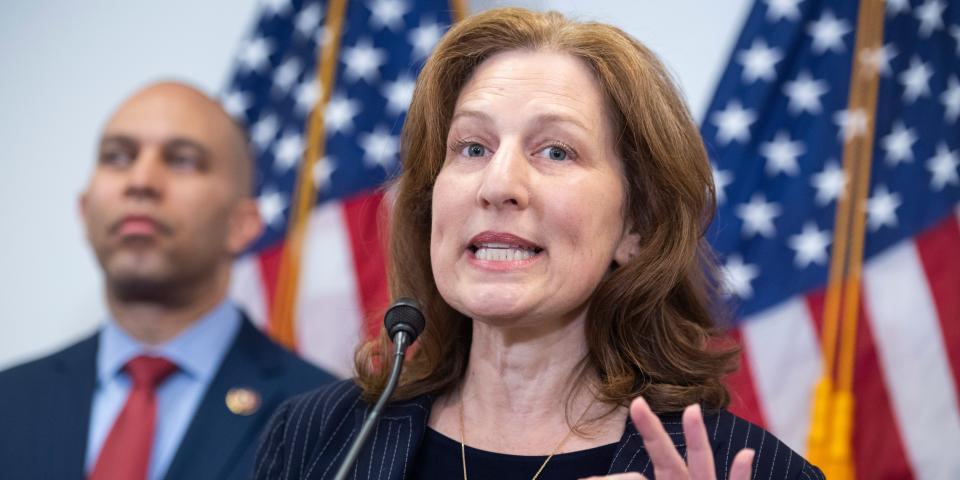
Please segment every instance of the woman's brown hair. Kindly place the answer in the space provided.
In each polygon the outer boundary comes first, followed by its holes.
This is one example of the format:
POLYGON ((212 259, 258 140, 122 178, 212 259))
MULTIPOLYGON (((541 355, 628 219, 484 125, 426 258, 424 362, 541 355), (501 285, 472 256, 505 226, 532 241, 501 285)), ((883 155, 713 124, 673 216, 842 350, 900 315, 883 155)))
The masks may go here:
MULTIPOLYGON (((558 13, 538 13, 511 8, 488 11, 462 20, 443 37, 420 73, 401 137, 402 170, 396 185, 396 198, 391 213, 389 276, 391 295, 418 298, 428 322, 409 358, 394 399, 404 399, 428 393, 441 394, 457 387, 466 370, 471 340, 471 321, 444 302, 432 277, 430 254, 432 188, 445 159, 446 139, 458 94, 478 65, 496 53, 521 49, 558 51, 578 57, 590 67, 599 81, 614 128, 617 152, 623 162, 627 194, 625 216, 641 239, 640 253, 624 265, 615 266, 592 294, 587 314, 586 331, 589 353, 584 363, 599 375, 598 398, 613 405, 624 405, 641 394, 655 411, 675 411, 696 402, 711 410, 724 407, 730 398, 720 378, 733 369, 735 351, 710 348, 712 334, 711 305, 714 268, 703 235, 716 205, 709 163, 699 132, 674 84, 654 54, 620 29, 604 24, 571 22, 558 13)), ((392 350, 385 332, 379 338, 361 347, 356 358, 357 380, 367 399, 373 399, 384 389, 392 350)))

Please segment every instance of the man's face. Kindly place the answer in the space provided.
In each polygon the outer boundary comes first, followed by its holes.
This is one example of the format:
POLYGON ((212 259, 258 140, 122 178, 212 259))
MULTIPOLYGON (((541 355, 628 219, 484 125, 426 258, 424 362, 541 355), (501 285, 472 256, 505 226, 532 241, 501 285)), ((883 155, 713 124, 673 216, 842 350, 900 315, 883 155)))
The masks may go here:
POLYGON ((246 194, 244 183, 249 175, 242 162, 250 161, 244 156, 242 137, 218 106, 198 92, 181 85, 161 84, 140 92, 121 106, 105 127, 100 142, 96 166, 88 186, 81 198, 81 208, 88 238, 104 271, 108 285, 116 293, 140 296, 167 289, 202 284, 205 280, 228 271, 233 256, 241 251, 260 231, 254 202, 246 194))

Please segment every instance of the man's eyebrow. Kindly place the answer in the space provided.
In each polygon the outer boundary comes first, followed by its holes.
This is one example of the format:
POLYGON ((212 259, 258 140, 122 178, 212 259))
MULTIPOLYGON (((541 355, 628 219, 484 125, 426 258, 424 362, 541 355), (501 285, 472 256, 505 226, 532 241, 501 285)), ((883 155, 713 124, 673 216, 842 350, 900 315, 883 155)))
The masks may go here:
POLYGON ((138 143, 134 138, 126 135, 120 134, 108 134, 110 135, 105 135, 101 138, 99 144, 102 148, 105 144, 112 143, 118 143, 123 145, 127 147, 136 146, 138 143))

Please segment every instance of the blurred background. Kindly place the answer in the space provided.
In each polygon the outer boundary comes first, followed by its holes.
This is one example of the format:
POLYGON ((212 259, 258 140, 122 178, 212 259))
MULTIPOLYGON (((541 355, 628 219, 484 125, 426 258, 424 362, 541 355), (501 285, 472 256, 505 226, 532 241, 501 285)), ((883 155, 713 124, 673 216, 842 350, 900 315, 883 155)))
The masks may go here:
MULTIPOLYGON (((676 79, 702 132, 712 163, 720 208, 707 237, 718 254, 725 297, 734 313, 731 337, 742 344, 741 369, 727 380, 733 394, 732 411, 766 428, 823 467, 831 478, 960 478, 960 398, 960 127, 960 3, 950 0, 890 0, 883 2, 808 0, 641 1, 471 1, 465 1, 467 13, 507 5, 562 12, 579 19, 616 24, 656 52, 676 79)), ((248 254, 237 260, 231 292, 258 324, 314 362, 347 377, 354 345, 376 333, 387 297, 377 211, 384 197, 377 185, 395 171, 397 139, 417 67, 455 15, 451 1, 351 0, 348 4, 331 101, 323 109, 325 156, 307 160, 305 126, 317 97, 316 62, 325 13, 322 0, 211 0, 204 2, 16 1, 0 4, 0 135, 5 155, 0 200, 4 247, 0 252, 0 369, 55 350, 93 332, 105 317, 100 274, 84 239, 76 202, 92 167, 100 128, 120 100, 147 82, 169 77, 190 82, 221 98, 226 108, 250 126, 258 163, 257 202, 270 227, 248 254), (306 235, 300 264, 287 264, 289 225, 301 225, 306 235), (304 212, 291 207, 292 191, 299 177, 318 191, 304 212)))
MULTIPOLYGON (((0 190, 0 218, 5 246, 0 252, 0 369, 65 345, 97 328, 105 315, 99 271, 91 251, 86 247, 77 212, 77 198, 91 171, 100 128, 117 104, 141 85, 159 78, 184 79, 214 94, 226 90, 242 40, 254 29, 260 2, 253 0, 229 0, 142 2, 93 1, 80 3, 62 0, 35 2, 17 0, 0 4, 0 69, 3 80, 0 90, 0 136, 5 152, 3 163, 7 168, 0 190)), ((703 115, 750 4, 747 0, 704 1, 522 1, 506 2, 475 0, 468 2, 471 12, 506 5, 558 10, 582 19, 595 19, 620 26, 655 50, 675 74, 698 118, 703 115)))

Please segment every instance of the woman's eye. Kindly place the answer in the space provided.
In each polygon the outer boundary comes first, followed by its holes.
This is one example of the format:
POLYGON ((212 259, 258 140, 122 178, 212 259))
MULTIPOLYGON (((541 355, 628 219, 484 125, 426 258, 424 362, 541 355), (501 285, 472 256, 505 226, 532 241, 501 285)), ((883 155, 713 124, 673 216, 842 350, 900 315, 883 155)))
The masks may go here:
POLYGON ((465 146, 461 152, 464 156, 471 157, 480 157, 486 155, 486 149, 481 145, 476 143, 472 143, 465 146))
POLYGON ((564 148, 557 146, 551 146, 546 148, 542 151, 545 157, 551 160, 560 161, 568 159, 568 152, 564 148))

